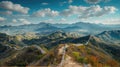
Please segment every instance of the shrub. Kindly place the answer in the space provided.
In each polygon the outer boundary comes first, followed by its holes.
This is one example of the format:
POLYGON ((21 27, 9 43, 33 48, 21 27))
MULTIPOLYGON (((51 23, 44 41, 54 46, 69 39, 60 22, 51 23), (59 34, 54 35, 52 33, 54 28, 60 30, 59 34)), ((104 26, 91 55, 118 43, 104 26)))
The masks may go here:
POLYGON ((72 54, 76 61, 78 61, 80 63, 86 63, 87 64, 88 63, 88 59, 84 57, 81 56, 79 52, 73 52, 72 54))

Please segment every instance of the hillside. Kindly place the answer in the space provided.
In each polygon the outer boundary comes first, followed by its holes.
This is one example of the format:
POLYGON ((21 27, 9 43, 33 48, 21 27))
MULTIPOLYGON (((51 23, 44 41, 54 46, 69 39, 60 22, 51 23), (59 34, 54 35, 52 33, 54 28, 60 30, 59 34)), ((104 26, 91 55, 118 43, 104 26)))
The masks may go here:
POLYGON ((98 37, 104 41, 107 42, 109 42, 114 43, 112 42, 116 43, 120 43, 120 30, 113 30, 111 31, 105 31, 97 35, 97 37, 98 37))
MULTIPOLYGON (((17 36, 12 36, 4 34, 5 35, 0 38, 1 39, 0 50, 0 65, 15 66, 61 66, 63 55, 65 56, 64 60, 65 66, 76 66, 80 67, 84 66, 93 67, 102 67, 106 66, 111 67, 118 67, 120 66, 119 61, 120 63, 120 57, 119 59, 120 53, 119 55, 120 48, 119 43, 115 43, 119 41, 119 37, 114 36, 120 33, 118 29, 114 31, 103 32, 97 35, 92 35, 75 37, 72 35, 71 34, 60 31, 57 31, 51 34, 43 36, 39 36, 39 38, 36 38, 28 39, 21 35, 22 37, 20 40, 15 38, 17 36), (109 38, 105 37, 103 40, 102 36, 106 35, 106 33, 111 37, 109 38), (106 41, 108 39, 111 41, 106 41), (114 41, 110 40, 113 39, 114 39, 114 41), (12 40, 14 43, 11 43, 12 40), (66 49, 64 50, 64 46, 66 49), (22 44, 17 44, 20 43, 22 44), (65 53, 63 52, 64 51, 65 51, 65 53), (10 45, 12 44, 12 46, 10 45), (4 53, 4 57, 3 55, 4 53), (31 58, 32 56, 32 60, 31 58)), ((1 35, 3 35, 2 33, 1 35)))

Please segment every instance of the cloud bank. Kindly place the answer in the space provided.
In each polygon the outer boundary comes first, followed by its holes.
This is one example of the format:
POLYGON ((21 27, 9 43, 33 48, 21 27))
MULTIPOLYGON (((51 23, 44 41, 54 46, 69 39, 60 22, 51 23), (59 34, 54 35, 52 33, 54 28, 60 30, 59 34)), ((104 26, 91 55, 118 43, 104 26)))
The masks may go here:
POLYGON ((103 0, 83 0, 87 3, 92 4, 96 4, 102 1, 103 0))
POLYGON ((109 2, 111 0, 83 0, 87 3, 92 4, 96 4, 102 2, 109 2))
POLYGON ((11 15, 12 13, 12 11, 0 11, 0 14, 3 15, 11 15))
POLYGON ((42 3, 40 4, 42 5, 48 5, 48 3, 44 2, 42 3))
POLYGON ((14 11, 19 12, 25 14, 27 14, 29 10, 29 8, 28 7, 24 7, 19 4, 15 4, 10 1, 4 1, 0 2, 0 8, 5 9, 9 11, 14 11))
POLYGON ((52 10, 49 8, 44 8, 46 9, 39 10, 33 13, 33 16, 40 17, 54 17, 59 15, 59 12, 57 11, 52 10))
POLYGON ((2 17, 0 17, 0 22, 2 22, 6 20, 6 18, 2 17))
POLYGON ((116 13, 114 12, 118 9, 113 6, 109 6, 101 7, 98 5, 94 5, 89 7, 79 6, 71 6, 73 5, 69 6, 69 8, 62 11, 61 14, 63 16, 67 16, 78 15, 80 19, 81 18, 84 18, 97 17, 109 14, 114 13, 116 13))

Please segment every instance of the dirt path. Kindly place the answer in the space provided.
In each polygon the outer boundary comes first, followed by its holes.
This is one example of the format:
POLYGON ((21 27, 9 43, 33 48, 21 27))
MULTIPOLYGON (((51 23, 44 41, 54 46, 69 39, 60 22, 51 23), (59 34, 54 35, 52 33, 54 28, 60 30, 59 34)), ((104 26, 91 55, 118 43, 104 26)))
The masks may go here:
POLYGON ((65 60, 64 63, 63 67, 83 67, 83 66, 79 64, 74 61, 73 61, 71 57, 67 55, 65 60))
POLYGON ((84 66, 77 64, 79 63, 74 62, 70 56, 66 55, 66 48, 68 47, 66 43, 63 48, 62 46, 59 50, 59 54, 62 54, 63 55, 61 61, 61 63, 57 66, 60 67, 82 67, 84 66))
MULTIPOLYGON (((66 51, 65 51, 67 47, 66 48, 67 44, 65 44, 64 47, 63 46, 60 50, 59 48, 59 54, 62 54, 63 55, 62 58, 60 65, 57 66, 60 67, 90 67, 92 66, 88 64, 84 64, 82 65, 81 63, 81 65, 74 61, 72 59, 70 56, 66 55, 66 51), (65 58, 65 56, 66 56, 66 57, 65 58)), ((89 41, 91 37, 91 35, 88 40, 85 44, 86 45, 88 45, 89 41)), ((84 44, 80 44, 78 45, 82 45, 84 44)), ((85 56, 83 55, 83 57, 87 57, 85 56)))

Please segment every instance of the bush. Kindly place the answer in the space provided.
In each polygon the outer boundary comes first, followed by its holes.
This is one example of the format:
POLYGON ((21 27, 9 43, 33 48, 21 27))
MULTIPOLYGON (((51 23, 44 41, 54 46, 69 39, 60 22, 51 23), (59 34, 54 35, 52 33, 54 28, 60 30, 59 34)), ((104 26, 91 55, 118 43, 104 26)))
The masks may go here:
POLYGON ((72 52, 73 57, 77 58, 81 55, 80 54, 79 52, 72 52))
POLYGON ((88 59, 79 55, 81 54, 78 52, 73 52, 72 54, 76 61, 78 61, 80 63, 86 63, 87 64, 88 63, 88 59))

